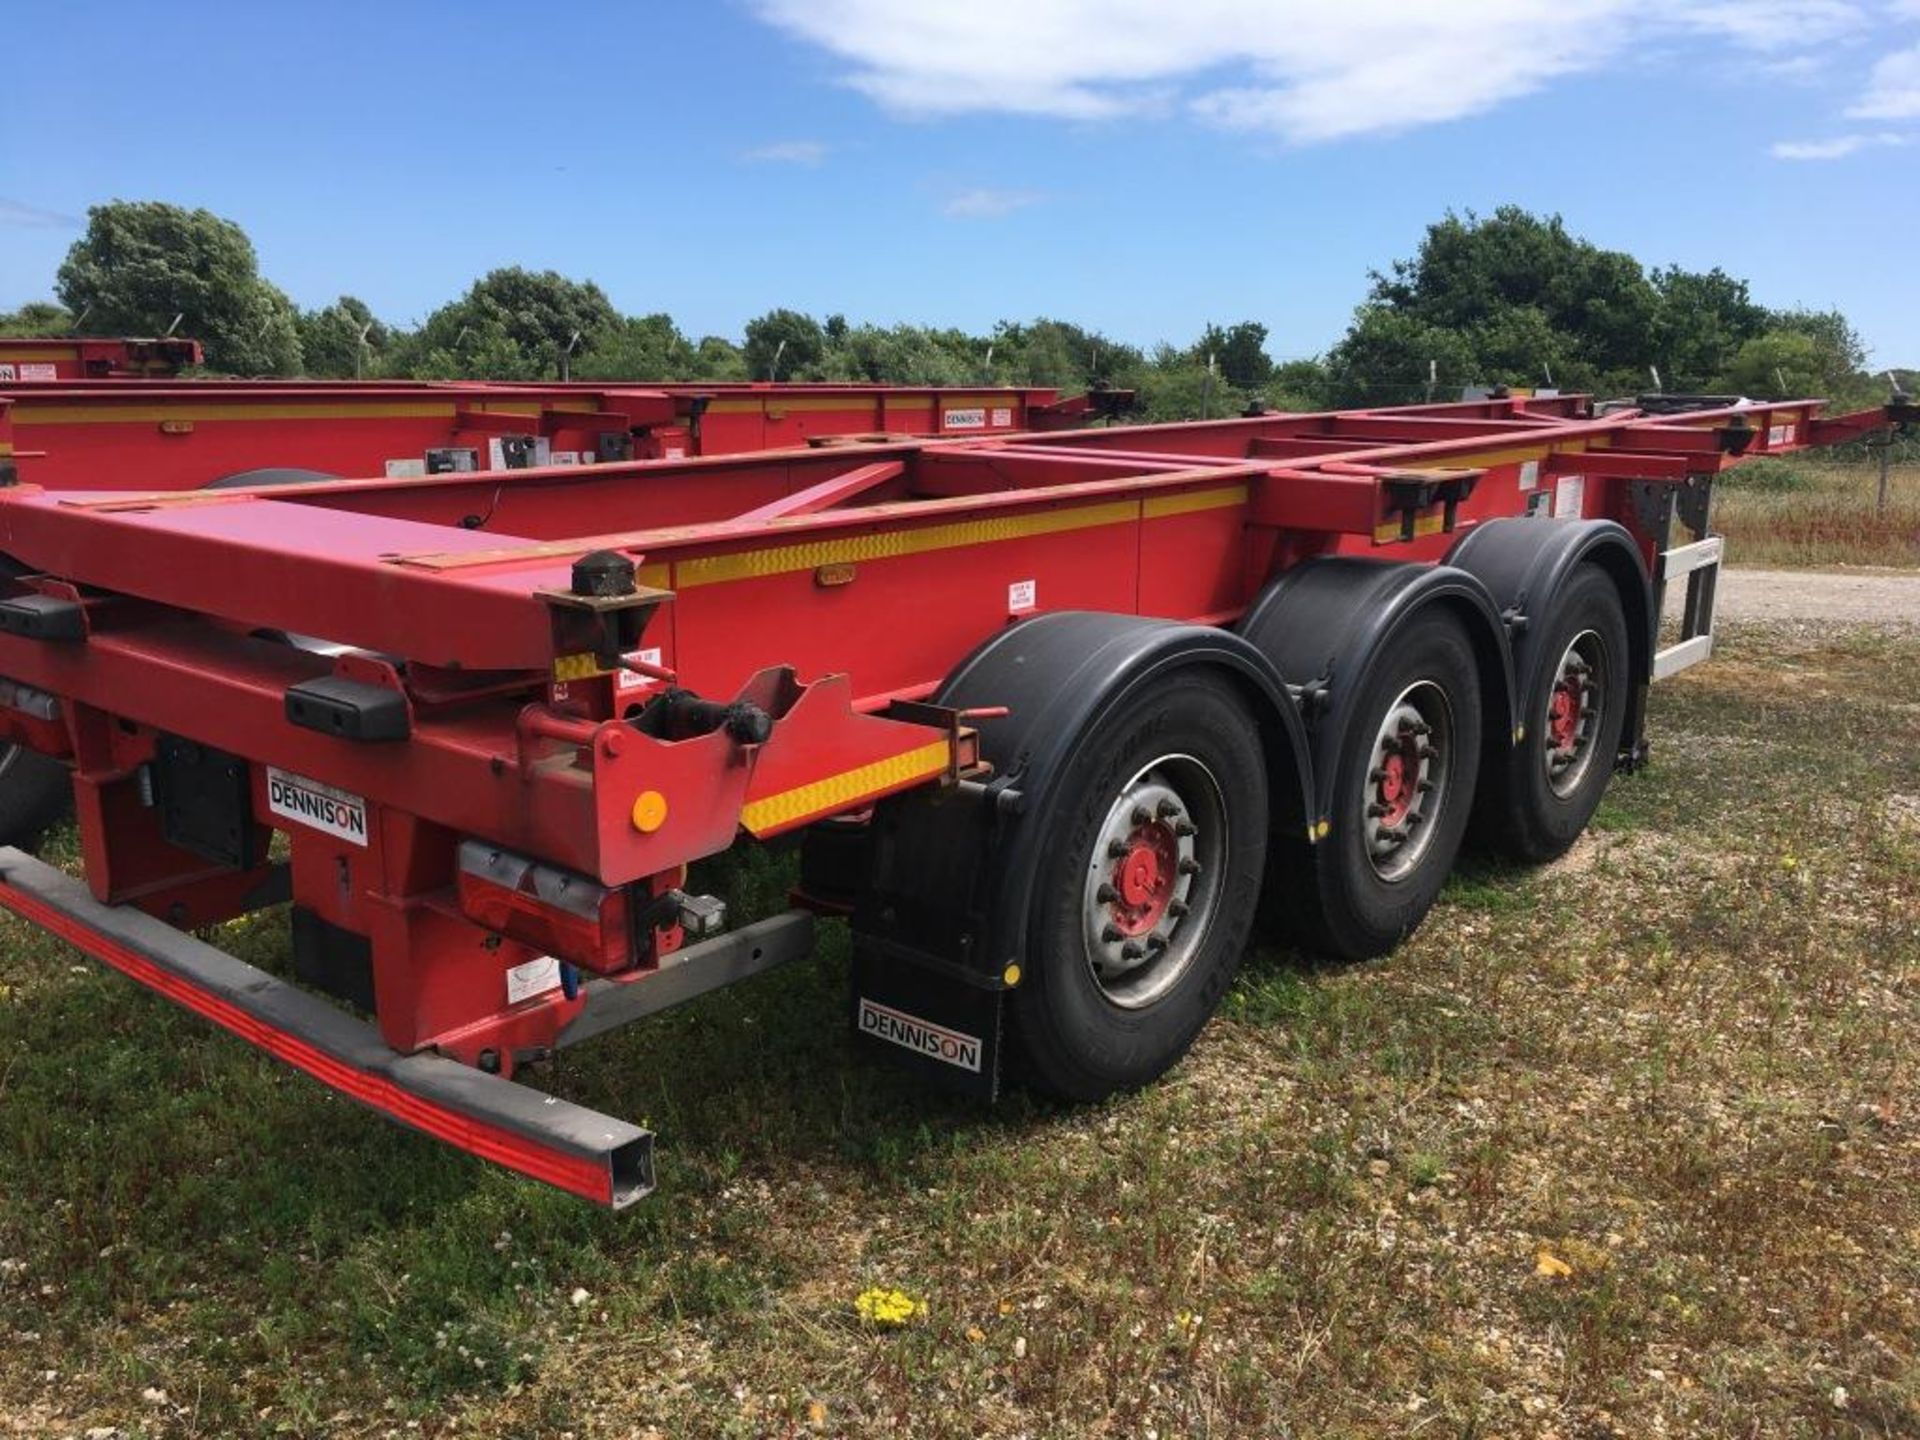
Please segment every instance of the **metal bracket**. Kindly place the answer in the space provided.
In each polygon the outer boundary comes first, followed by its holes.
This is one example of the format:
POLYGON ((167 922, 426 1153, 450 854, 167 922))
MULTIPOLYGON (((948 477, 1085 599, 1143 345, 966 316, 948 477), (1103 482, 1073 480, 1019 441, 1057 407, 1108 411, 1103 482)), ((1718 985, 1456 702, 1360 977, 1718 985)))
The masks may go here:
POLYGON ((1711 534, 1713 477, 1698 474, 1679 487, 1636 484, 1631 488, 1632 500, 1647 529, 1656 537, 1657 552, 1654 591, 1656 617, 1663 615, 1668 584, 1685 576, 1687 587, 1679 636, 1673 645, 1655 650, 1651 679, 1661 680, 1708 658, 1712 652, 1717 579, 1725 545, 1721 537, 1711 534), (1675 520, 1692 536, 1678 545, 1672 544, 1675 520), (1662 491, 1659 501, 1642 491, 1662 491), (1654 506, 1651 520, 1647 507, 1654 506))

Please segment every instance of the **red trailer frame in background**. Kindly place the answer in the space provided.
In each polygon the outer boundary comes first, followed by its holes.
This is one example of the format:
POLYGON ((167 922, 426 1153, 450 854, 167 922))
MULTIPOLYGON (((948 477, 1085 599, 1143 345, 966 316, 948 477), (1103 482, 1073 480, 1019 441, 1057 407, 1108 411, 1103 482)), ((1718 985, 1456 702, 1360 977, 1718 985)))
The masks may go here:
MULTIPOLYGON (((0 493, 0 534, 22 574, 0 605, 0 736, 72 760, 90 898, 74 895, 18 854, 0 855, 0 901, 387 1114, 555 1184, 617 1204, 644 1192, 643 1135, 598 1116, 543 1129, 510 1077, 527 1059, 785 957, 801 924, 691 943, 707 919, 682 891, 689 864, 733 845, 865 815, 887 797, 933 788, 981 803, 980 731, 992 714, 930 703, 981 641, 1034 614, 1081 610, 1230 627, 1276 578, 1327 555, 1439 564, 1477 526, 1518 517, 1614 523, 1637 550, 1640 618, 1634 715, 1622 754, 1638 755, 1644 682, 1711 649, 1711 588, 1720 550, 1707 524, 1712 477, 1740 460, 1852 439, 1913 414, 1892 408, 1828 420, 1817 400, 1594 418, 1578 396, 983 438, 833 446, 765 454, 191 493, 132 493, 138 473, 100 473, 90 494, 21 485, 0 493), (311 1000, 178 934, 290 896, 297 952, 363 978, 385 1051, 312 1018, 311 1000), (1681 639, 1656 655, 1645 611, 1682 575, 1691 599, 1681 639), (465 1087, 393 1068, 429 1054, 475 1067, 465 1087), (573 979, 522 993, 513 979, 550 957, 573 979), (266 848, 269 828, 291 837, 284 866, 266 848)), ((1335 821, 1301 762, 1299 803, 1308 840, 1324 841, 1335 821)), ((521 396, 435 398, 478 419, 521 396)), ((540 401, 558 436, 582 429, 559 401, 540 401)), ((981 982, 1003 991, 1021 980, 1013 965, 981 982)), ((617 392, 591 392, 596 418, 618 407, 617 392)))
POLYGON ((773 384, 517 384, 486 382, 298 382, 206 380, 175 383, 0 385, 0 467, 11 465, 15 479, 59 489, 188 489, 255 478, 264 470, 302 470, 343 477, 421 475, 437 470, 496 470, 641 459, 675 459, 828 443, 852 437, 967 436, 1066 428, 1119 413, 1132 397, 1114 390, 1063 399, 1052 388, 773 384))
POLYGON ((159 379, 177 376, 183 369, 203 363, 203 352, 199 341, 182 338, 0 338, 0 383, 100 380, 128 378, 159 379))

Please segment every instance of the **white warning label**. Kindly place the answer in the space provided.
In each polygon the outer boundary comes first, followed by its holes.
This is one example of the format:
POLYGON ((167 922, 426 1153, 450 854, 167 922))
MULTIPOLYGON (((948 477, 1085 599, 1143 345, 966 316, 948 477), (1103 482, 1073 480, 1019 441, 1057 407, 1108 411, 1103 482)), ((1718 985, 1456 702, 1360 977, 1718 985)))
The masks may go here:
POLYGON ((1582 517, 1584 505, 1584 476, 1570 475, 1561 478, 1556 489, 1553 512, 1554 518, 1577 519, 1582 517))
POLYGON ((540 957, 505 970, 508 1004, 517 1004, 558 987, 561 983, 560 964, 555 957, 540 957))

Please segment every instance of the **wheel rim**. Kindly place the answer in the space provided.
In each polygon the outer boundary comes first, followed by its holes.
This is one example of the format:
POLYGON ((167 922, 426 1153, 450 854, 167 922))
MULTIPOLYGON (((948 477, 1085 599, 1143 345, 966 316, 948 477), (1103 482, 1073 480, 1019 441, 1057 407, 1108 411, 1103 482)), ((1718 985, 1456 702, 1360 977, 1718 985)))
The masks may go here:
POLYGON ((1360 789, 1360 808, 1368 860, 1380 879, 1393 883, 1414 872, 1431 848, 1440 815, 1449 800, 1453 770, 1454 715, 1444 691, 1434 682, 1422 681, 1406 688, 1387 710, 1377 730, 1360 789))
POLYGON ((1165 995, 1190 968, 1210 928, 1223 888, 1228 838, 1222 789, 1209 767, 1191 755, 1165 755, 1142 768, 1123 786, 1101 825, 1086 864, 1083 904, 1085 956, 1095 983, 1107 1000, 1128 1010, 1145 1006, 1165 995))
POLYGON ((1574 637, 1561 657, 1547 699, 1543 727, 1543 759, 1550 789, 1562 799, 1575 791, 1591 773, 1596 753, 1596 740, 1606 696, 1606 655, 1598 632, 1587 629, 1574 637))

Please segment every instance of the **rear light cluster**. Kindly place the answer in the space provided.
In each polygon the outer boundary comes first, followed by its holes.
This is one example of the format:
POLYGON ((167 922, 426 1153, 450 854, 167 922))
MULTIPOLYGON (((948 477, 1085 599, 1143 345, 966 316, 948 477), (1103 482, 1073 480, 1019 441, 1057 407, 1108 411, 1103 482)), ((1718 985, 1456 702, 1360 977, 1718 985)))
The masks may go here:
POLYGON ((629 968, 635 961, 634 919, 627 887, 607 887, 588 877, 535 861, 480 841, 463 841, 459 851, 458 893, 463 913, 477 924, 587 970, 605 974, 629 968))

